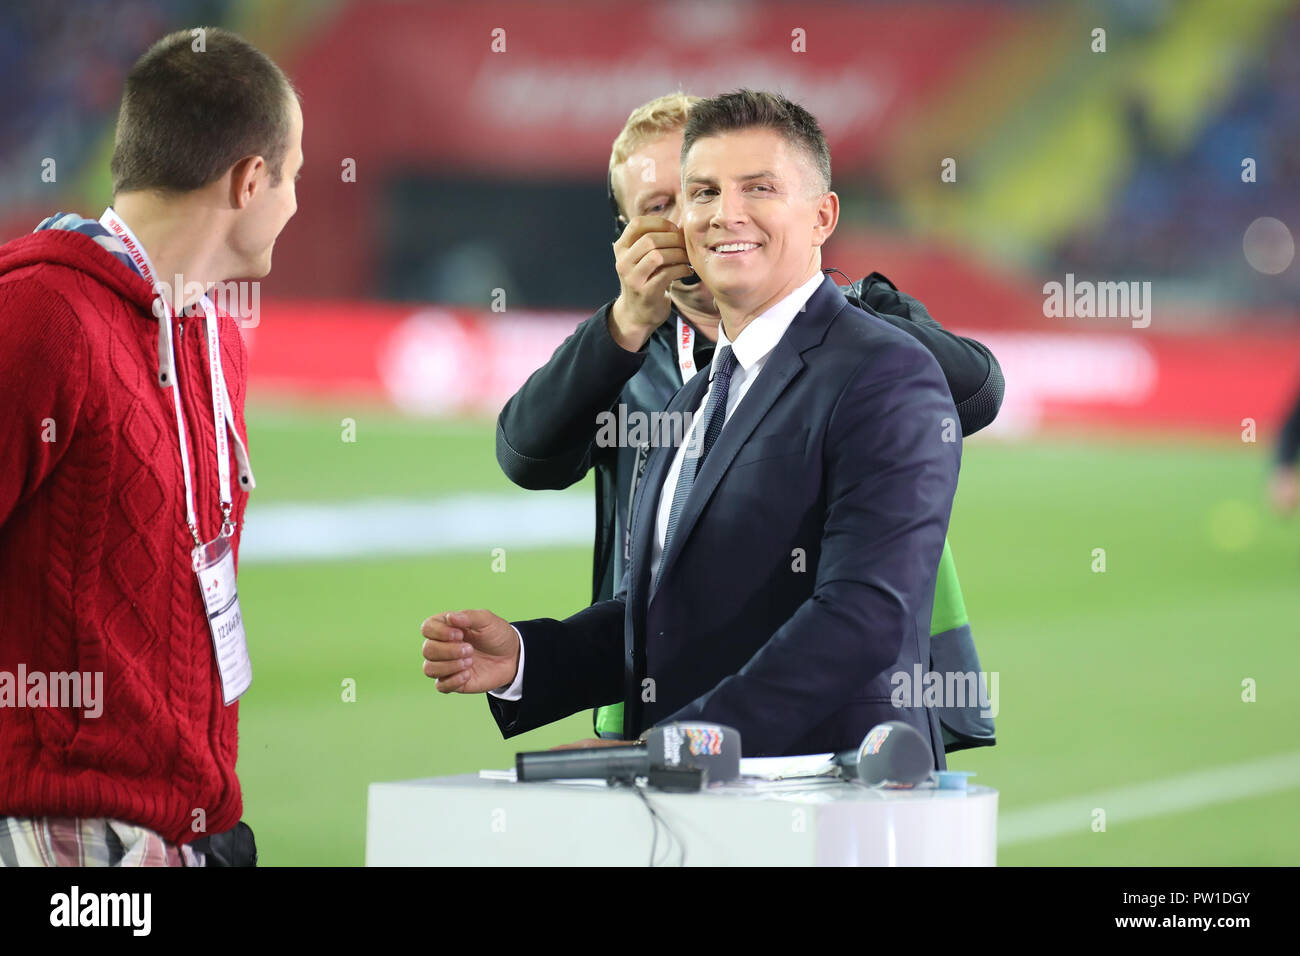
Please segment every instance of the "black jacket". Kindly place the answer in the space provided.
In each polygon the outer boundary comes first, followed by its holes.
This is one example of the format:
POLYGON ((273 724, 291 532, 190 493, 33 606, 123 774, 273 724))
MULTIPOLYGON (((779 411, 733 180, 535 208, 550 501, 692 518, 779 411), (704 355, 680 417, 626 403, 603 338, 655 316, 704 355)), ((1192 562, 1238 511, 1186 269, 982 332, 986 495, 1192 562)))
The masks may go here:
MULTIPOLYGON (((592 602, 606 600, 614 594, 627 560, 627 513, 639 472, 643 471, 649 447, 600 447, 596 442, 599 414, 625 404, 628 414, 661 412, 682 385, 675 344, 675 312, 635 354, 621 347, 609 335, 607 321, 611 301, 577 328, 507 402, 498 418, 496 438, 497 461, 513 483, 532 490, 569 488, 595 467, 596 509, 592 602)), ((898 327, 923 344, 937 358, 958 413, 963 435, 970 435, 994 421, 1002 401, 1004 386, 1001 368, 990 350, 981 343, 946 332, 919 301, 897 290, 887 277, 875 272, 841 290, 848 301, 898 327)), ((697 369, 708 365, 699 354, 714 345, 696 335, 697 369)))
MULTIPOLYGON (((933 355, 910 335, 849 304, 831 279, 825 278, 769 355, 765 366, 704 459, 651 587, 651 561, 660 496, 677 447, 660 442, 652 451, 633 506, 630 569, 615 600, 599 602, 563 621, 545 619, 518 623, 525 645, 522 700, 513 703, 489 696, 488 703, 505 737, 516 735, 585 708, 624 702, 624 740, 651 726, 676 720, 713 722, 737 728, 747 757, 851 750, 882 720, 905 720, 927 738, 938 770, 946 767, 937 711, 919 701, 897 707, 890 697, 895 675, 927 666, 935 581, 959 470, 962 442, 941 439, 934 427, 957 414, 945 378, 933 355), (791 565, 794 550, 806 550, 807 567, 791 565)), ((672 418, 700 408, 709 377, 699 373, 666 406, 672 418)))

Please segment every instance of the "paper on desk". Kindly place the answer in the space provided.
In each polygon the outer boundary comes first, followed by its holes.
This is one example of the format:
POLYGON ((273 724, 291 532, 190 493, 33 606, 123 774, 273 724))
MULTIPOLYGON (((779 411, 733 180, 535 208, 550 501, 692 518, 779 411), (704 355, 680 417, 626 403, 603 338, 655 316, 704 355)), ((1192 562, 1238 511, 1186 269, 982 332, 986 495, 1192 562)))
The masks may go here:
POLYGON ((833 753, 759 758, 742 758, 740 762, 741 777, 750 777, 766 780, 779 780, 791 778, 804 778, 830 775, 834 772, 833 753))

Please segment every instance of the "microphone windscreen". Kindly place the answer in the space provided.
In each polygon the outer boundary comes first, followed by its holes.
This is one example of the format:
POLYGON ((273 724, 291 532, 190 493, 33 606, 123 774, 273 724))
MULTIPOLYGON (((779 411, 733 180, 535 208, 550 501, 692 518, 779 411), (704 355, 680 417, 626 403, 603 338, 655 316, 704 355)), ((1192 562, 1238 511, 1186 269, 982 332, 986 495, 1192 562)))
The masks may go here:
POLYGON ((891 785, 914 786, 926 780, 934 768, 932 752, 928 741, 910 724, 900 721, 887 721, 873 727, 864 739, 857 753, 856 778, 866 785, 891 785))
POLYGON ((741 742, 739 732, 733 728, 718 724, 687 722, 676 722, 652 728, 645 737, 650 766, 671 769, 704 769, 710 783, 735 781, 740 778, 741 742))

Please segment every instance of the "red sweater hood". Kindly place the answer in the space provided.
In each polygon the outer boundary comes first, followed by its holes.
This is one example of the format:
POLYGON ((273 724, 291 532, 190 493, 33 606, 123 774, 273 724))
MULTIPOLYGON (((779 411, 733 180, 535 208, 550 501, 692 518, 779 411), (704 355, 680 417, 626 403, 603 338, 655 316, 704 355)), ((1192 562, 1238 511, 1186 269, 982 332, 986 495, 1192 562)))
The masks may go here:
POLYGON ((31 266, 57 264, 73 268, 89 276, 119 296, 139 306, 152 315, 153 289, 145 279, 90 237, 80 232, 58 229, 44 229, 4 244, 0 248, 0 276, 31 266))

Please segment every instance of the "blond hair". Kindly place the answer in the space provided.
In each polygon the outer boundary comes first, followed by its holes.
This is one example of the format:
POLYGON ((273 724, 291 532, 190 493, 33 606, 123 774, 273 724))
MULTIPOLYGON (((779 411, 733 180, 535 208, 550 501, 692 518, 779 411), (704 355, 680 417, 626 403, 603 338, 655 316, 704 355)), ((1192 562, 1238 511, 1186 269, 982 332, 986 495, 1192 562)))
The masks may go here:
MULTIPOLYGON (((627 161, 630 155, 648 143, 665 135, 683 129, 688 119, 691 108, 703 98, 678 91, 652 99, 633 110, 612 146, 609 169, 612 184, 612 174, 615 168, 627 161)), ((621 198, 616 195, 616 199, 621 207, 621 198)))

